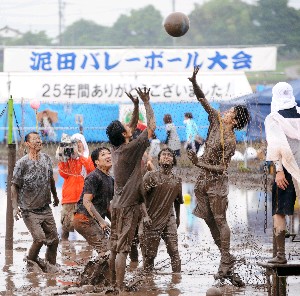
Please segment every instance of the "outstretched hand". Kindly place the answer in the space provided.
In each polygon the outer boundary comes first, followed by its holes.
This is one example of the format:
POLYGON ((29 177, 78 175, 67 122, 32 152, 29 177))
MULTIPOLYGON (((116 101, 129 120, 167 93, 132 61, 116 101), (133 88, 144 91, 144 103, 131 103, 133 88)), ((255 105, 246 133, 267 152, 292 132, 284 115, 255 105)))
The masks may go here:
POLYGON ((126 94, 131 100, 134 104, 139 104, 139 101, 137 97, 132 97, 134 96, 130 93, 125 92, 126 94))
POLYGON ((193 150, 189 149, 188 151, 187 149, 187 154, 189 159, 191 160, 194 165, 196 165, 198 163, 198 159, 197 155, 193 150))
POLYGON ((145 103, 149 102, 150 101, 150 97, 149 92, 150 94, 150 87, 147 91, 147 89, 145 86, 143 90, 141 88, 137 88, 136 90, 141 100, 145 103))
POLYGON ((200 68, 199 64, 198 66, 195 66, 194 69, 192 76, 192 77, 187 78, 193 83, 194 82, 196 82, 196 76, 200 68))
POLYGON ((148 215, 143 218, 143 222, 146 227, 150 227, 152 225, 152 221, 150 217, 148 215))

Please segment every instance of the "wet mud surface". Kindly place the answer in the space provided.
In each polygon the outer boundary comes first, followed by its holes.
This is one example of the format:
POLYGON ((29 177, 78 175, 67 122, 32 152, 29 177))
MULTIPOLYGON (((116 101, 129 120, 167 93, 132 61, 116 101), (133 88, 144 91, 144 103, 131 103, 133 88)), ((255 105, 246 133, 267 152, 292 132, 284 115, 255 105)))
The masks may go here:
MULTIPOLYGON (((137 281, 134 291, 121 293, 124 295, 169 295, 173 296, 182 295, 206 295, 206 291, 211 287, 220 283, 214 280, 213 276, 217 271, 220 258, 220 253, 214 244, 208 228, 203 221, 192 215, 195 202, 195 198, 193 194, 193 178, 187 178, 188 183, 183 183, 183 193, 185 197, 185 203, 181 209, 181 224, 178 230, 179 236, 179 247, 182 263, 182 274, 172 274, 170 261, 163 243, 161 243, 155 263, 155 272, 139 281, 142 265, 142 259, 139 253, 139 266, 133 266, 128 258, 127 264, 126 281, 130 283, 137 281)), ((5 188, 0 188, 0 197, 2 204, 0 211, 0 222, 3 226, 0 230, 0 264, 2 271, 0 275, 0 295, 105 295, 103 287, 99 286, 78 286, 80 279, 79 277, 88 261, 97 255, 78 233, 72 233, 69 242, 59 242, 57 262, 59 267, 58 273, 44 273, 37 268, 28 268, 24 259, 32 241, 27 229, 22 220, 15 222, 14 231, 14 251, 5 251, 5 231, 6 197, 5 188)), ((270 196, 267 196, 268 213, 266 234, 264 231, 265 216, 264 211, 264 193, 258 183, 263 184, 261 178, 255 175, 235 178, 236 182, 231 180, 227 218, 232 232, 231 239, 232 253, 240 258, 245 258, 245 262, 237 265, 236 270, 247 286, 240 288, 231 285, 228 280, 220 288, 223 295, 252 295, 257 296, 268 295, 266 284, 266 277, 263 268, 257 265, 257 261, 264 261, 272 256, 272 222, 270 214, 271 206, 270 196)), ((292 242, 287 238, 287 255, 290 261, 300 263, 300 243, 292 242)), ((300 277, 291 276, 287 278, 287 295, 294 296, 299 295, 300 285, 300 277)), ((60 207, 53 210, 59 233, 61 233, 60 218, 60 207)), ((294 229, 299 230, 299 208, 297 208, 292 222, 294 229)), ((45 255, 45 246, 39 254, 42 259, 45 255)), ((61 189, 57 188, 59 195, 61 189)))
MULTIPOLYGON (((9 252, 1 252, 2 257, 6 254, 6 260, 0 278, 1 295, 105 295, 103 286, 78 286, 79 276, 88 260, 95 254, 84 240, 73 240, 68 243, 61 243, 59 247, 58 262, 60 266, 58 273, 44 273, 38 269, 28 269, 23 259, 30 244, 30 235, 23 233, 21 239, 15 241, 13 255, 9 252)), ((218 267, 219 261, 219 252, 210 240, 204 237, 193 234, 188 235, 180 233, 180 252, 182 260, 182 274, 172 274, 170 263, 164 245, 161 245, 155 264, 155 273, 142 278, 142 281, 137 283, 133 291, 121 293, 124 295, 172 295, 206 295, 206 291, 212 286, 220 284, 212 278, 218 267)), ((241 242, 233 241, 233 253, 246 259, 245 263, 237 265, 236 271, 240 274, 246 285, 242 288, 234 287, 228 281, 220 288, 223 295, 268 295, 266 287, 266 279, 263 269, 256 265, 257 261, 265 260, 271 256, 271 244, 259 242, 257 238, 250 234, 243 236, 241 242)), ((140 277, 142 264, 141 257, 138 267, 132 266, 128 260, 126 279, 129 284, 136 280, 140 277)), ((288 295, 299 295, 300 277, 288 277, 288 295)), ((297 246, 290 243, 288 249, 291 260, 300 262, 297 246)), ((41 252, 41 257, 45 256, 41 252)))

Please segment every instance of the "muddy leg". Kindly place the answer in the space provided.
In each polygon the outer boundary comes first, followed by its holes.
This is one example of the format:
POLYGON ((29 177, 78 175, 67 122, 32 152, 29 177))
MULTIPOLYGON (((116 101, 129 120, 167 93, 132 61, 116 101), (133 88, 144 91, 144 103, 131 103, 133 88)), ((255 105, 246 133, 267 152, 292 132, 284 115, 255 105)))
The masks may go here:
POLYGON ((122 290, 124 286, 124 281, 126 265, 126 260, 128 253, 129 252, 119 252, 121 253, 117 253, 115 263, 116 276, 116 280, 117 288, 120 288, 118 289, 122 290))
POLYGON ((50 264, 54 265, 56 264, 57 250, 58 246, 58 242, 56 243, 51 244, 53 245, 48 245, 47 248, 45 256, 45 258, 50 264))
POLYGON ((215 243, 221 252, 221 243, 220 232, 218 227, 214 219, 212 218, 207 218, 209 219, 205 219, 205 221, 209 228, 215 243))
POLYGON ((110 281, 111 285, 115 285, 116 281, 116 253, 115 251, 111 251, 109 259, 109 265, 110 281))
MULTIPOLYGON (((168 233, 165 235, 164 233, 163 238, 164 239, 167 249, 167 253, 169 254, 171 261, 172 272, 181 272, 181 262, 179 253, 178 248, 178 241, 177 234, 175 233, 168 233)), ((175 226, 175 230, 176 232, 176 228, 175 226)))
POLYGON ((36 263, 38 255, 42 246, 43 246, 43 243, 41 242, 33 242, 29 250, 28 256, 28 260, 35 261, 36 263))
POLYGON ((144 256, 144 265, 143 267, 145 271, 146 272, 148 273, 153 271, 154 265, 154 263, 155 257, 150 256, 146 256, 145 258, 144 256))
POLYGON ((222 271, 224 275, 228 273, 227 272, 231 270, 233 266, 235 261, 235 257, 234 256, 230 254, 229 249, 230 251, 230 231, 229 227, 225 218, 216 218, 216 223, 220 233, 221 247, 221 262, 220 266, 219 271, 222 271))
POLYGON ((62 230, 61 240, 64 241, 68 241, 69 236, 69 232, 65 230, 62 230))

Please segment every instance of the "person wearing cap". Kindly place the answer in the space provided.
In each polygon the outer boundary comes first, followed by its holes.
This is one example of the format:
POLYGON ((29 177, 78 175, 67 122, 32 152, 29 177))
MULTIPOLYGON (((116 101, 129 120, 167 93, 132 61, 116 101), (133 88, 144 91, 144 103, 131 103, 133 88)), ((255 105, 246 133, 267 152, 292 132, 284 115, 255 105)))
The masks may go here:
POLYGON ((76 205, 80 198, 83 189, 85 177, 95 169, 94 165, 89 155, 89 149, 83 134, 76 133, 70 137, 70 136, 64 134, 62 138, 62 143, 66 144, 73 145, 72 153, 69 158, 57 156, 60 161, 58 164, 59 172, 60 176, 64 179, 62 190, 62 201, 61 199, 62 207, 61 216, 62 230, 61 241, 67 241, 69 237, 69 232, 74 232, 73 220, 76 209, 76 205))
POLYGON ((274 236, 277 253, 275 257, 267 262, 277 264, 283 264, 288 263, 285 254, 285 240, 286 226, 285 215, 293 215, 294 211, 294 206, 297 194, 299 197, 300 171, 300 108, 298 107, 293 94, 293 89, 291 85, 285 82, 279 82, 273 87, 272 92, 271 113, 265 118, 265 125, 267 145, 267 152, 266 161, 272 161, 275 165, 276 171, 276 175, 272 190, 272 212, 274 228, 274 236))

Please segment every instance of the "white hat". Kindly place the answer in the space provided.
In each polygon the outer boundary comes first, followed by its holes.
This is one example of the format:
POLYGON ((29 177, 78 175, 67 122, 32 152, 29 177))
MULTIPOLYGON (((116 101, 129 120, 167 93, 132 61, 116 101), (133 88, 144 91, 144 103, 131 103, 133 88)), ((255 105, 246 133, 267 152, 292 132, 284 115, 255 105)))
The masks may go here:
POLYGON ((293 89, 291 85, 285 82, 279 82, 273 87, 272 92, 271 112, 278 112, 279 110, 283 110, 292 108, 296 106, 297 106, 294 95, 293 94, 293 89))

